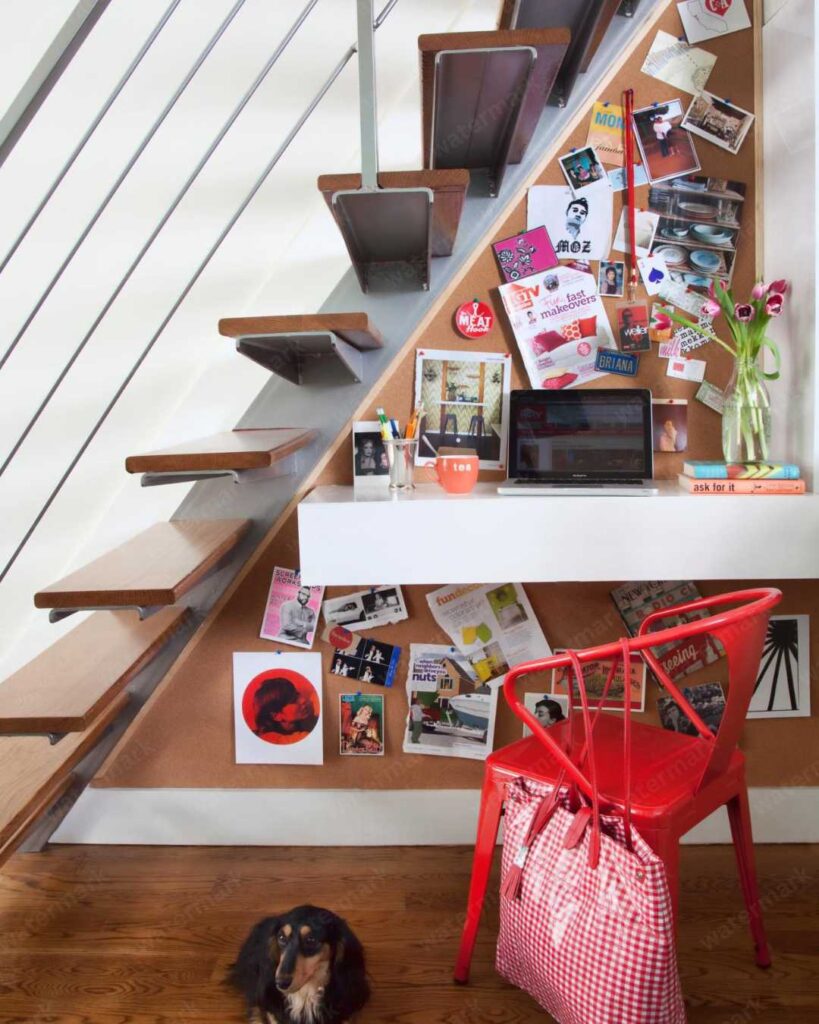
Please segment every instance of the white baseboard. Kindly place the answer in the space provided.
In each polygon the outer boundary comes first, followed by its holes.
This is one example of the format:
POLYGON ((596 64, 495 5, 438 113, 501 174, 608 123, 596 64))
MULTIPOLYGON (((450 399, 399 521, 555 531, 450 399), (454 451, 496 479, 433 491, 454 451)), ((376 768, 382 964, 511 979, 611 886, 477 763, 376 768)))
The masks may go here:
MULTIPOLYGON (((330 846, 337 845, 438 845, 474 843, 479 797, 479 790, 339 790, 139 789, 87 788, 52 837, 52 842, 89 844, 330 846)), ((752 789, 750 795, 755 841, 762 843, 792 843, 819 842, 819 787, 752 789)), ((687 843, 725 843, 731 841, 725 810, 717 812, 684 837, 687 843)))

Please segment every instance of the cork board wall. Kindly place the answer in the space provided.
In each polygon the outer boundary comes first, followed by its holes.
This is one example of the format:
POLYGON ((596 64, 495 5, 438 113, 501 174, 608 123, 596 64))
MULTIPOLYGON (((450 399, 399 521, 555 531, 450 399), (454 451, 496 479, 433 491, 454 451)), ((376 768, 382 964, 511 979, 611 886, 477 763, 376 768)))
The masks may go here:
MULTIPOLYGON (((234 765, 231 658, 234 651, 273 651, 277 647, 257 637, 272 570, 276 565, 294 567, 300 563, 294 510, 269 535, 235 585, 219 605, 103 767, 94 785, 119 787, 298 788, 477 788, 484 768, 480 762, 402 754, 401 747, 407 705, 404 686, 410 642, 448 643, 429 615, 423 587, 404 588, 410 619, 375 631, 372 637, 404 647, 396 688, 386 691, 386 755, 372 760, 338 755, 338 693, 351 691, 350 683, 328 674, 330 649, 317 641, 325 671, 325 763, 320 768, 234 765)), ((477 258, 465 280, 412 346, 372 390, 370 407, 361 418, 371 418, 376 404, 405 421, 412 407, 415 347, 512 352, 513 387, 528 386, 520 359, 497 294, 500 276, 488 246, 477 258), (452 315, 458 304, 475 296, 491 304, 497 316, 493 332, 479 344, 461 339, 452 328, 452 315)), ((525 587, 552 647, 583 646, 616 638, 623 631, 608 592, 622 580, 589 584, 529 584, 525 587)), ((742 743, 749 759, 749 779, 753 786, 819 785, 819 761, 813 751, 819 741, 816 718, 748 722, 742 743)), ((588 386, 648 386, 656 397, 689 399, 689 458, 721 458, 720 417, 693 399, 697 385, 669 378, 655 350, 641 357, 639 375, 633 380, 609 377, 588 386)), ((737 157, 697 139, 703 174, 747 182, 748 190, 734 283, 740 294, 749 290, 755 278, 755 145, 751 135, 737 157)), ((754 110, 754 36, 742 31, 702 45, 718 57, 708 89, 747 110, 754 110)), ((601 99, 619 103, 623 88, 634 88, 636 107, 687 95, 639 72, 654 35, 653 29, 623 66, 601 99)), ((812 617, 812 648, 819 652, 819 583, 784 581, 782 613, 809 613, 812 617)), ((315 482, 321 484, 352 482, 351 451, 347 434, 315 482)), ((697 353, 707 360, 707 379, 722 388, 730 373, 730 357, 712 343, 697 353)), ((501 701, 496 730, 496 746, 519 738, 521 727, 501 701)), ((505 238, 526 227, 524 196, 495 237, 505 238)), ((658 454, 655 474, 670 479, 680 472, 683 454, 658 454)), ((678 37, 683 33, 674 3, 661 16, 656 26, 678 37)), ((589 117, 585 115, 560 152, 584 145, 589 117)), ((725 661, 685 680, 691 683, 724 679, 725 661)), ((644 720, 656 721, 656 690, 649 682, 644 720)), ((559 167, 553 162, 539 180, 544 184, 564 184, 559 167)), ((730 589, 732 584, 697 581, 705 595, 730 589)), ((690 536, 669 538, 669 543, 696 543, 698 524, 692 521, 690 536)), ((607 524, 628 544, 629 523, 607 524)), ((615 195, 615 224, 619 216, 623 193, 615 195)), ((647 188, 638 190, 638 205, 646 206, 647 188)), ((541 688, 545 680, 531 678, 529 689, 541 688)), ((327 597, 343 593, 345 588, 329 588, 327 597)), ((819 696, 814 682, 813 704, 818 707, 819 696)), ((604 300, 613 317, 613 300, 604 300)))

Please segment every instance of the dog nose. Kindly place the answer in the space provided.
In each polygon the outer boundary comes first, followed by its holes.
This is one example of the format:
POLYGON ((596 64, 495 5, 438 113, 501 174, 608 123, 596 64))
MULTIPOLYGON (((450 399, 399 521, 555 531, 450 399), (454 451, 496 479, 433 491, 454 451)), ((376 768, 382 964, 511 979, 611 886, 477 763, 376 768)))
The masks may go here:
POLYGON ((276 976, 276 987, 282 991, 286 991, 290 986, 292 982, 292 977, 282 977, 276 976))

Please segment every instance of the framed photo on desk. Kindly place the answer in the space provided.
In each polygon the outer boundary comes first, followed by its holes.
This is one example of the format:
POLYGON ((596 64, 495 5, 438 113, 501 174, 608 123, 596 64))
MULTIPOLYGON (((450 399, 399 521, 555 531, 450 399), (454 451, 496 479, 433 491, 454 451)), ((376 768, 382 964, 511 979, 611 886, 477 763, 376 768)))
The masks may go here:
POLYGON ((415 387, 415 402, 423 405, 425 416, 415 465, 425 466, 432 463, 439 448, 463 446, 478 451, 480 469, 505 469, 509 413, 509 398, 511 382, 511 355, 506 353, 419 349, 416 354, 415 387))

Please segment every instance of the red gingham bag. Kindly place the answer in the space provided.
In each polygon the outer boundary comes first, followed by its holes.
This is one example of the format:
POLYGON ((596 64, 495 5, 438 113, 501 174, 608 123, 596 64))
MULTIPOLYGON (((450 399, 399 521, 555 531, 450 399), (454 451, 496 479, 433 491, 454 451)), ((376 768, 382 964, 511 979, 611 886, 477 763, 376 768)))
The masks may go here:
MULTIPOLYGON (((497 970, 507 980, 528 992, 561 1024, 684 1024, 686 1018, 676 962, 672 907, 663 863, 630 825, 630 715, 627 686, 624 694, 625 774, 625 812, 622 817, 600 813, 591 719, 581 665, 574 652, 569 652, 578 686, 588 742, 580 760, 587 756, 591 790, 591 807, 584 801, 578 811, 560 775, 554 788, 519 778, 508 785, 506 795, 497 970)), ((596 709, 595 721, 616 670, 612 664, 604 694, 596 709)))

